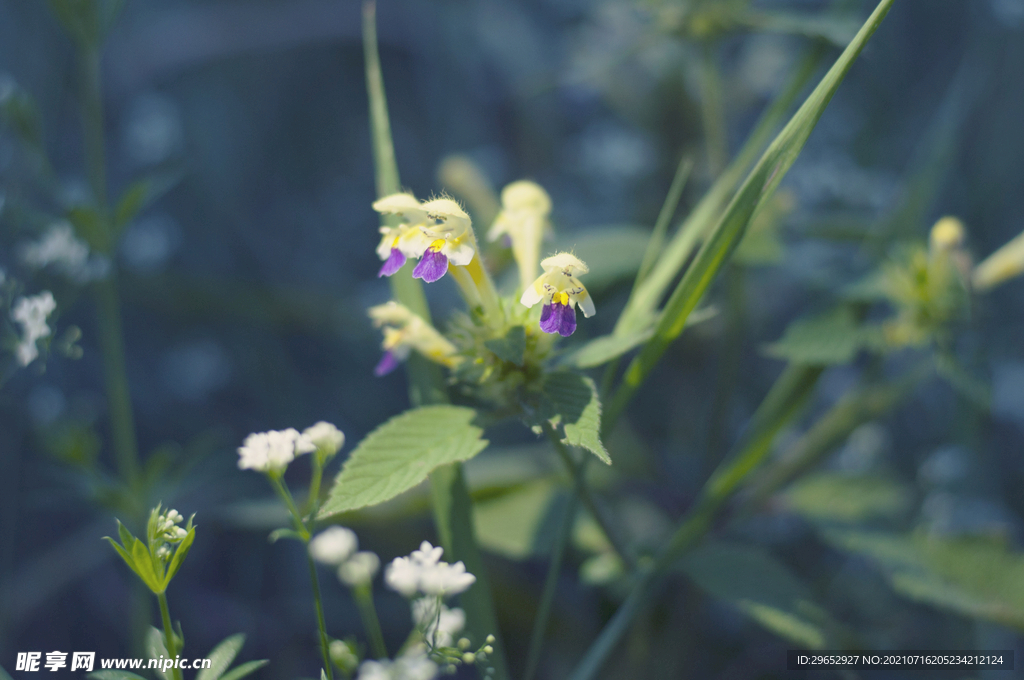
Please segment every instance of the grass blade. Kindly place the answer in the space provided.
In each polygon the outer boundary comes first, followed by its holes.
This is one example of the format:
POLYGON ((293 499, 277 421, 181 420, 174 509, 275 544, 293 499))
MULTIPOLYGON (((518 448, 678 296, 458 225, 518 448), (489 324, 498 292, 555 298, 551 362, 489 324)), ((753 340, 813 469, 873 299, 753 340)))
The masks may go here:
POLYGON ((616 323, 614 334, 629 334, 645 323, 649 322, 668 287, 691 255, 694 249, 713 224, 731 195, 791 106, 812 76, 826 50, 825 43, 819 43, 812 48, 803 59, 785 88, 765 111, 733 161, 718 178, 682 223, 674 236, 664 248, 659 258, 643 281, 637 287, 616 323))
POLYGON ((688 317, 741 240, 749 223, 764 200, 770 197, 799 154, 808 137, 855 60, 892 6, 894 0, 882 0, 851 43, 764 153, 710 234, 670 298, 656 328, 654 335, 628 367, 622 384, 609 405, 609 418, 612 422, 618 417, 671 342, 682 332, 688 317))

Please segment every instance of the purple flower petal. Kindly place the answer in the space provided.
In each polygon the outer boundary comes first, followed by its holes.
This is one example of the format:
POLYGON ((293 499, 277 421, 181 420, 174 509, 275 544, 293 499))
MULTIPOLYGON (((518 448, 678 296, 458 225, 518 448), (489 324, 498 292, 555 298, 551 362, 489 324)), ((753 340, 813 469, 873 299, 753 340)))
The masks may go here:
POLYGON ((388 276, 389 277, 400 270, 407 260, 406 256, 398 248, 392 248, 389 257, 383 264, 378 274, 378 277, 388 276))
POLYGON ((378 378, 388 374, 397 368, 399 362, 395 356, 391 351, 387 351, 383 356, 375 368, 374 373, 378 378))
POLYGON ((447 270, 448 266, 448 258, 442 253, 429 248, 424 254, 414 269, 412 274, 413 278, 419 278, 428 283, 432 283, 443 277, 447 270))
POLYGON ((555 302, 543 307, 540 323, 541 330, 548 333, 557 333, 564 337, 572 335, 576 328, 576 321, 575 308, 573 304, 565 305, 555 302))

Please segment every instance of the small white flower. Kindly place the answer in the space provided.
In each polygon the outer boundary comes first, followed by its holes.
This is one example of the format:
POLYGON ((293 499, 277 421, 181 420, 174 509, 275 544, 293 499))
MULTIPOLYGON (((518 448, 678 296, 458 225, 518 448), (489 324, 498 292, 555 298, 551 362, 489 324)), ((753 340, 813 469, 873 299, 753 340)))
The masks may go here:
POLYGON ((50 336, 51 330, 45 321, 56 308, 56 303, 50 291, 45 291, 37 296, 19 298, 11 312, 11 317, 14 321, 22 326, 23 336, 15 351, 19 362, 22 366, 26 366, 40 355, 35 341, 50 336))
POLYGON ((407 557, 396 557, 389 565, 385 573, 385 581, 388 586, 406 597, 410 597, 418 591, 421 567, 413 562, 407 557))
POLYGON ((437 676, 439 670, 437 665, 427 657, 425 651, 420 648, 416 648, 404 654, 393 661, 365 661, 360 665, 357 680, 431 680, 437 676))
POLYGON ((309 551, 314 560, 331 565, 339 565, 353 555, 358 547, 358 540, 356 534, 348 528, 337 526, 332 526, 319 534, 309 542, 309 551))
POLYGON ((324 453, 328 458, 332 457, 341 449, 344 444, 345 438, 344 434, 334 425, 324 421, 320 421, 310 427, 305 429, 302 434, 305 439, 311 442, 316 449, 324 453))
POLYGON ((238 464, 240 469, 252 469, 263 473, 281 474, 296 455, 315 451, 315 445, 293 428, 281 431, 272 431, 250 434, 238 450, 240 457, 238 464))
POLYGON ((368 551, 359 551, 342 563, 338 569, 338 577, 345 584, 351 587, 363 586, 371 583, 380 566, 380 559, 375 553, 368 551))
POLYGON ((385 581, 388 586, 409 598, 416 592, 437 596, 450 596, 463 592, 475 582, 476 578, 473 574, 467 572, 461 560, 453 565, 440 561, 444 548, 432 546, 428 541, 422 541, 420 548, 406 557, 395 558, 386 570, 385 581))
POLYGON ((78 283, 86 283, 92 280, 103 278, 109 270, 109 262, 105 257, 95 255, 91 257, 88 245, 75 236, 72 225, 64 220, 53 224, 41 238, 36 242, 23 245, 21 251, 22 260, 31 267, 39 269, 52 265, 64 274, 78 283))
POLYGON ((465 612, 460 608, 449 608, 435 597, 424 597, 413 601, 412 606, 412 616, 414 624, 422 629, 426 639, 439 646, 452 646, 456 635, 465 628, 465 612))
POLYGON ((460 561, 454 564, 450 564, 442 562, 424 569, 420 577, 420 590, 426 594, 440 596, 449 596, 461 593, 470 587, 477 580, 473 574, 467 572, 464 563, 460 561))
POLYGON ((409 557, 415 563, 422 567, 430 567, 439 563, 444 551, 443 547, 435 547, 427 541, 423 541, 419 549, 412 552, 409 557))

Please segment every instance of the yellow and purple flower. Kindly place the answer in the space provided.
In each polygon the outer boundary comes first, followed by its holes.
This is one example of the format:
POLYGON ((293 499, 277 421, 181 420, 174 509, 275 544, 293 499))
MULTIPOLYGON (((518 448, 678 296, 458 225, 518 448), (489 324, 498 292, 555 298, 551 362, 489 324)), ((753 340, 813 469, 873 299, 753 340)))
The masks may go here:
POLYGON ((429 242, 420 255, 420 261, 413 271, 413 277, 432 283, 444 276, 450 264, 457 266, 466 266, 472 261, 476 253, 475 242, 468 214, 452 199, 442 198, 423 203, 421 207, 428 217, 427 222, 419 228, 429 242))
POLYGON ((420 257, 430 244, 428 237, 420 229, 430 219, 415 197, 407 193, 396 193, 385 197, 373 203, 374 210, 385 215, 396 215, 403 221, 395 226, 380 226, 382 238, 376 252, 384 263, 378 273, 378 277, 391 276, 402 268, 409 257, 420 257))
POLYGON ((577 305, 588 319, 596 313, 593 301, 585 287, 576 276, 586 274, 589 270, 585 264, 571 253, 563 252, 547 258, 540 263, 545 272, 533 282, 524 292, 520 301, 527 307, 532 307, 536 304, 542 302, 543 306, 540 322, 540 329, 548 333, 557 333, 564 337, 570 336, 576 329, 576 318, 575 309, 577 305))

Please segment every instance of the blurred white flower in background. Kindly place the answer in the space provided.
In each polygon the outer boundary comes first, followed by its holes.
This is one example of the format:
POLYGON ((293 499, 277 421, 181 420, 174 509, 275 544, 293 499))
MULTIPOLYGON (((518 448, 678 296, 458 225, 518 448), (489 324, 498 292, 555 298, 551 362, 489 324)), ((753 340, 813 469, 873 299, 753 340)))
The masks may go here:
POLYGON ((358 540, 356 534, 350 529, 338 526, 331 526, 312 539, 309 544, 309 551, 314 560, 325 564, 338 566, 354 554, 358 547, 358 540))
POLYGON ((15 351, 18 361, 22 366, 26 366, 40 355, 36 344, 37 340, 47 337, 51 334, 51 330, 46 322, 48 317, 56 308, 56 303, 50 290, 35 296, 19 298, 13 307, 11 313, 11 318, 22 327, 22 340, 16 347, 15 351))

